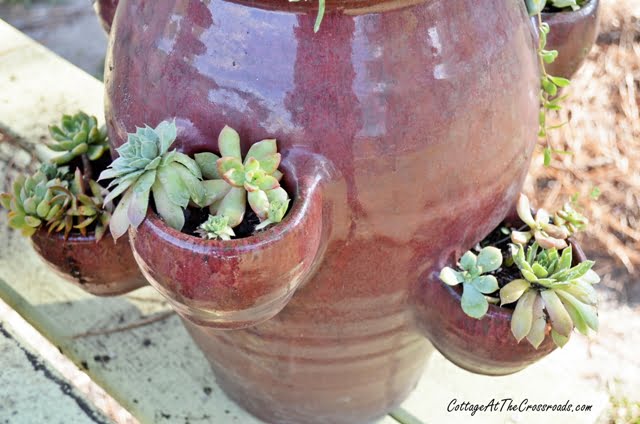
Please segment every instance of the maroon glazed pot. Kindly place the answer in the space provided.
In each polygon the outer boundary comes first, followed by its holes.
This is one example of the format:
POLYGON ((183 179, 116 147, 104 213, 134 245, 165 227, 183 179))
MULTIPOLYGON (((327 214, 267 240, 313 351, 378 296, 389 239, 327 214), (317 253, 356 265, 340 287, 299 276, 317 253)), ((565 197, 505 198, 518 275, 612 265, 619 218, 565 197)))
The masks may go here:
POLYGON ((92 233, 86 236, 72 232, 66 241, 62 233, 47 233, 46 229, 40 229, 31 238, 34 249, 47 264, 60 276, 91 294, 99 296, 114 296, 126 293, 146 285, 146 281, 140 272, 134 259, 127 236, 120 238, 116 244, 108 231, 101 241, 97 242, 92 233))
MULTIPOLYGON (((533 348, 525 338, 519 344, 511 332, 511 320, 514 310, 490 304, 487 314, 481 319, 472 318, 465 314, 461 307, 461 290, 457 287, 448 286, 439 279, 437 271, 425 274, 420 284, 416 286, 415 295, 417 321, 421 329, 439 351, 449 360, 460 367, 474 373, 497 376, 511 374, 521 370, 546 356, 556 348, 550 335, 551 327, 547 324, 546 337, 538 349, 533 348)), ((587 259, 576 241, 571 241, 574 254, 573 266, 587 259)))
POLYGON ((550 25, 550 32, 548 36, 547 50, 557 50, 559 53, 557 58, 553 63, 546 65, 547 72, 551 75, 571 78, 580 67, 591 49, 597 37, 600 17, 600 0, 591 0, 578 10, 542 14, 542 20, 550 25))
POLYGON ((204 247, 163 227, 157 219, 146 219, 132 239, 142 267, 183 315, 185 325, 210 362, 222 389, 242 406, 266 421, 281 423, 367 423, 400 404, 416 384, 433 347, 418 329, 410 294, 425 272, 433 271, 455 252, 466 251, 499 224, 518 196, 536 142, 538 74, 534 32, 522 1, 506 0, 448 1, 330 0, 319 33, 312 32, 317 10, 316 2, 262 1, 121 0, 115 17, 105 73, 107 123, 112 147, 120 146, 135 126, 175 118, 179 131, 175 147, 186 152, 215 151, 215 139, 225 123, 239 131, 245 153, 251 142, 273 136, 289 165, 286 172, 295 190, 293 207, 284 221, 256 237, 204 247), (221 329, 247 326, 249 321, 241 314, 217 320, 220 311, 248 310, 276 298, 251 327, 226 331, 221 329), (316 195, 304 198, 305 181, 314 181, 316 195), (288 258, 261 248, 281 245, 288 258), (214 275, 197 277, 188 269, 195 266, 214 275), (179 251, 191 251, 191 260, 173 254, 179 251), (272 266, 268 258, 278 258, 285 266, 272 266), (149 251, 153 245, 163 257, 149 251))
MULTIPOLYGON (((209 327, 231 329, 253 326, 270 318, 282 310, 298 287, 306 281, 314 264, 318 263, 322 250, 322 198, 318 186, 321 170, 313 177, 298 180, 296 172, 286 165, 292 159, 290 154, 285 160, 284 168, 288 170, 285 185, 294 196, 292 205, 285 219, 280 223, 250 237, 228 241, 208 240, 186 234, 169 227, 158 215, 150 211, 138 230, 130 229, 130 236, 135 257, 147 280, 167 298, 178 313, 184 318, 196 324, 209 327)), ((304 166, 309 167, 310 161, 303 160, 304 166)))

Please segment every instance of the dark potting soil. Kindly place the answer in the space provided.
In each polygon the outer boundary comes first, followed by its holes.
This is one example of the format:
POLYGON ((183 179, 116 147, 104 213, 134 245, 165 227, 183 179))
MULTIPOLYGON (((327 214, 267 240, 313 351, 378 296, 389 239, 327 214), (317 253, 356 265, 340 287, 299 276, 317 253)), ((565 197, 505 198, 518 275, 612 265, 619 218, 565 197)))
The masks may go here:
MULTIPOLYGON (((185 224, 182 230, 182 232, 195 237, 200 237, 196 232, 199 226, 205 222, 208 219, 209 213, 208 209, 189 208, 185 210, 185 224)), ((253 235, 255 231, 255 227, 260 223, 260 220, 251 208, 247 208, 243 220, 240 225, 239 225, 233 229, 236 235, 233 239, 245 238, 253 235)))

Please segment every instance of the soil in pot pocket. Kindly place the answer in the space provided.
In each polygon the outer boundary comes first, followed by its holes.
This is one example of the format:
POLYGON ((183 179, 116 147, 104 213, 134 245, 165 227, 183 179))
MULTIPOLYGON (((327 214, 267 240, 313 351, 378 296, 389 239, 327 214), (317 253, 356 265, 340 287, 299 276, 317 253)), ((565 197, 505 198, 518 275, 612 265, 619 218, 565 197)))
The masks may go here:
POLYGON ((129 229, 136 260, 150 283, 166 296, 180 315, 200 325, 222 328, 243 328, 266 320, 281 310, 309 273, 319 248, 321 236, 321 211, 316 184, 309 180, 291 180, 291 189, 296 195, 292 208, 288 193, 280 183, 285 175, 279 170, 281 159, 276 140, 268 139, 253 144, 243 159, 238 132, 225 126, 219 134, 217 152, 200 152, 193 158, 169 148, 178 136, 175 122, 164 121, 155 128, 139 128, 117 152, 121 155, 100 178, 113 178, 114 193, 124 195, 110 222, 111 233, 117 238, 129 229))
POLYGON ((558 346, 565 346, 574 328, 586 335, 598 327, 596 292, 592 285, 600 281, 598 275, 591 269, 594 263, 586 259, 579 246, 569 237, 586 226, 586 219, 568 204, 552 217, 542 209, 533 218, 526 197, 521 196, 518 207, 518 215, 522 221, 515 225, 504 224, 498 227, 472 250, 464 254, 458 262, 458 269, 445 267, 437 273, 432 273, 418 286, 417 323, 442 354, 457 365, 470 371, 488 375, 503 375, 516 372, 544 357, 558 346))
POLYGON ((73 116, 65 115, 60 125, 50 127, 50 133, 54 140, 49 146, 53 151, 60 152, 49 161, 42 164, 34 175, 20 175, 14 182, 12 192, 1 194, 2 205, 9 210, 9 225, 31 238, 36 252, 61 276, 92 294, 108 296, 125 293, 147 284, 136 266, 127 239, 115 244, 107 229, 113 207, 108 197, 108 190, 92 178, 109 164, 108 152, 108 142, 105 129, 98 127, 96 118, 80 112, 73 116))

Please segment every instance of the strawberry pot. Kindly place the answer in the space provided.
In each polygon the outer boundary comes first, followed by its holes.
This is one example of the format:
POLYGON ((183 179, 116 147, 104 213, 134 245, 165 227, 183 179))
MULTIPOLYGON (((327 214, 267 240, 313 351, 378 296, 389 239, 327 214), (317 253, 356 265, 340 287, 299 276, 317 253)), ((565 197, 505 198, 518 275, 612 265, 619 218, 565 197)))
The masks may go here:
POLYGON ((31 238, 33 247, 38 255, 61 277, 93 295, 102 296, 113 296, 123 294, 141 287, 147 284, 136 264, 127 238, 119 239, 116 244, 108 231, 98 243, 93 233, 89 233, 85 236, 75 232, 71 233, 65 241, 63 233, 55 233, 48 234, 46 228, 41 228, 31 238))
MULTIPOLYGON (((350 423, 371 421, 399 405, 416 384, 432 350, 421 321, 433 319, 420 311, 437 307, 437 297, 411 298, 430 274, 450 258, 474 245, 500 223, 514 204, 529 165, 537 134, 538 80, 535 33, 522 2, 511 0, 481 0, 471 7, 468 2, 330 1, 319 32, 313 31, 317 8, 313 2, 253 1, 122 0, 116 12, 105 70, 107 124, 112 147, 120 146, 136 125, 175 118, 179 129, 175 147, 188 154, 214 150, 216 136, 225 124, 237 129, 243 141, 276 137, 286 170, 284 185, 292 192, 292 208, 281 223, 251 237, 225 242, 203 240, 169 229, 152 211, 136 231, 129 230, 134 254, 148 280, 168 298, 207 357, 221 387, 244 408, 266 421, 282 423, 350 423)), ((432 335, 435 345, 449 334, 432 335)))

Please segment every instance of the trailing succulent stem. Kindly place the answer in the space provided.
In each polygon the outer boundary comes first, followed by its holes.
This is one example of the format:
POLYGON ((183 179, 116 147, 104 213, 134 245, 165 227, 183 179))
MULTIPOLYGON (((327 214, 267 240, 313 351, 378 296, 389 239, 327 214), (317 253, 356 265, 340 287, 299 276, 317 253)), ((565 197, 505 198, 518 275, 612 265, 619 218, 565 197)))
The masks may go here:
MULTIPOLYGON (((109 149, 107 136, 105 126, 98 127, 97 119, 94 116, 90 116, 83 112, 79 112, 73 116, 67 115, 63 115, 60 126, 53 125, 49 127, 50 134, 54 141, 47 146, 55 152, 62 152, 59 156, 54 157, 51 162, 57 165, 66 164, 80 157, 83 161, 85 175, 90 173, 88 162, 97 160, 109 149)), ((86 175, 87 178, 91 178, 91 175, 86 175)))
MULTIPOLYGON (((549 25, 542 21, 542 12, 548 0, 526 0, 527 7, 530 15, 537 17, 538 26, 539 40, 537 52, 539 60, 541 89, 540 90, 539 137, 545 139, 546 143, 544 150, 544 165, 549 166, 551 162, 551 157, 553 153, 565 154, 568 153, 560 150, 554 150, 551 146, 547 134, 548 131, 563 126, 564 124, 552 126, 547 126, 547 111, 552 110, 556 111, 562 109, 561 102, 566 99, 566 96, 558 96, 559 90, 570 85, 570 80, 562 77, 553 76, 548 73, 545 66, 554 62, 558 55, 557 50, 546 50, 547 40, 550 29, 549 25)), ((550 4, 557 8, 579 8, 582 1, 578 0, 550 0, 550 4)))
POLYGON ((193 159, 182 153, 169 149, 177 137, 177 128, 174 122, 163 121, 155 129, 148 126, 137 128, 135 133, 128 134, 127 142, 117 149, 120 156, 100 175, 100 180, 113 179, 109 185, 112 190, 107 197, 107 203, 122 194, 122 198, 114 211, 110 224, 111 233, 115 239, 123 235, 129 226, 138 227, 145 217, 147 212, 150 194, 153 193, 156 210, 170 227, 180 230, 184 225, 184 210, 191 201, 200 206, 204 201, 206 193, 201 181, 202 175, 199 167, 193 159))
MULTIPOLYGON (((316 19, 314 25, 314 33, 316 33, 319 31, 321 23, 323 19, 325 11, 325 0, 318 0, 318 11, 316 17, 316 19)), ((298 2, 301 0, 289 0, 289 2, 298 2)))

